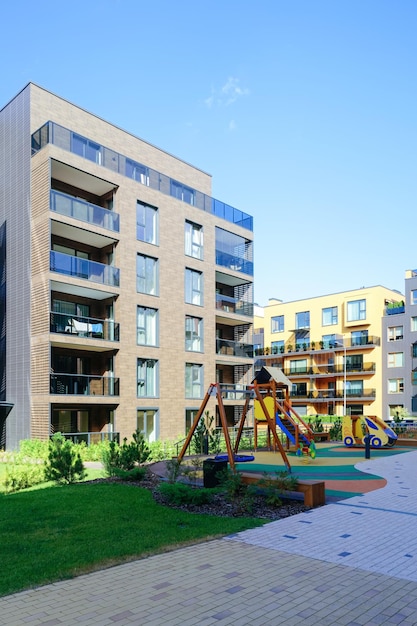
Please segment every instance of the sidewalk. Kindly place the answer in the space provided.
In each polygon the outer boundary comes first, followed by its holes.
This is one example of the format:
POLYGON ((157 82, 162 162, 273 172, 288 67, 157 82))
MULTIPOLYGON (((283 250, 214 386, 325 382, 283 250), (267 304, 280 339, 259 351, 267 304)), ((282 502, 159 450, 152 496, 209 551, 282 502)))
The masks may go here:
POLYGON ((57 626, 79 624, 91 626, 127 625, 202 626, 216 625, 253 626, 275 625, 296 626, 347 626, 387 624, 417 625, 417 451, 359 463, 359 469, 381 475, 388 480, 385 488, 304 513, 226 538, 200 544, 10 596, 0 599, 0 626, 57 626))

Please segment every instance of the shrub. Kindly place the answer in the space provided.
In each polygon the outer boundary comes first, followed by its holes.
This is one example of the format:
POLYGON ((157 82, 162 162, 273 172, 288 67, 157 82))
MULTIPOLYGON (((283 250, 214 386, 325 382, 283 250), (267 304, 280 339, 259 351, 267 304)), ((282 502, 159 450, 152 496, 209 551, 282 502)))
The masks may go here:
POLYGON ((342 420, 338 416, 337 418, 331 426, 329 430, 330 435, 330 439, 333 441, 338 441, 342 439, 342 420))
POLYGON ((32 439, 27 440, 21 440, 19 447, 19 457, 35 459, 46 460, 48 453, 48 446, 49 442, 46 440, 32 439))
POLYGON ((45 482, 45 471, 43 465, 29 464, 25 465, 14 465, 10 467, 7 467, 4 482, 6 493, 12 493, 20 490, 29 488, 41 483, 45 482))
POLYGON ((177 482, 178 483, 163 483, 159 485, 158 490, 165 499, 172 505, 179 506, 189 504, 198 506, 209 503, 212 499, 214 494, 212 489, 202 488, 195 488, 185 484, 177 482))
POLYGON ((111 476, 115 475, 115 469, 130 471, 138 464, 144 463, 148 459, 150 452, 148 445, 144 438, 143 434, 137 429, 132 436, 133 441, 127 443, 127 437, 121 446, 114 441, 110 442, 107 447, 103 449, 102 460, 107 475, 111 476))
POLYGON ((294 491, 297 484, 297 478, 286 471, 281 471, 272 475, 265 473, 263 478, 256 483, 256 487, 260 488, 267 504, 271 506, 280 506, 282 503, 281 497, 284 491, 294 491))
POLYGON ((132 469, 127 471, 122 469, 116 468, 114 469, 114 473, 113 475, 125 481, 140 482, 145 478, 147 471, 146 467, 137 466, 132 469))
POLYGON ((49 448, 48 457, 45 463, 45 476, 46 480, 51 480, 58 483, 66 484, 70 484, 85 478, 86 472, 80 454, 72 442, 68 440, 60 433, 55 433, 49 443, 49 448))

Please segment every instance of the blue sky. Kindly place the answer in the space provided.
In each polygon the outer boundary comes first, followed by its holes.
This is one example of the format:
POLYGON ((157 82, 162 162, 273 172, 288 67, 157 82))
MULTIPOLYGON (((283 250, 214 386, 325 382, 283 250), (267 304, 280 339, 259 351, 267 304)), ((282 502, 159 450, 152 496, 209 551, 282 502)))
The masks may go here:
POLYGON ((7 103, 30 80, 210 173, 213 177, 213 196, 255 216, 255 301, 263 306, 271 296, 287 301, 379 284, 403 291, 405 270, 417 268, 416 236, 417 160, 417 37, 417 2, 409 0, 239 0, 86 0, 82 1, 18 0, 2 5, 0 106, 7 103))

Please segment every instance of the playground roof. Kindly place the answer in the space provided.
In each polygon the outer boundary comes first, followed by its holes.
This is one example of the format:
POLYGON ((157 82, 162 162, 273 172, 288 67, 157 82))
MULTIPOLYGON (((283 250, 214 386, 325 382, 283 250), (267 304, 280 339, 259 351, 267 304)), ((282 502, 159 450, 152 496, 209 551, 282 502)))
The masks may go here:
POLYGON ((289 389, 291 385, 291 381, 285 375, 281 369, 277 367, 269 367, 263 366, 257 374, 252 382, 256 382, 259 384, 264 384, 270 382, 272 378, 276 383, 278 387, 286 387, 289 389))

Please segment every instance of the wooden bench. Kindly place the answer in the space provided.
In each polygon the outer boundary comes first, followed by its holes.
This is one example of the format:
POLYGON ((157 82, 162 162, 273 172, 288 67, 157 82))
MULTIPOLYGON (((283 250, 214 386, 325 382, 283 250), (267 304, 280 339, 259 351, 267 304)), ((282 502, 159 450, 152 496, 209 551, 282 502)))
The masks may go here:
POLYGON ((328 432, 322 431, 324 432, 314 432, 313 434, 313 438, 315 442, 318 441, 330 441, 330 433, 328 432))
MULTIPOLYGON (((325 505, 325 481, 307 480, 298 480, 295 489, 292 491, 303 493, 304 497, 304 503, 305 505, 313 508, 319 506, 325 505)), ((264 475, 244 473, 242 473, 242 482, 245 484, 252 484, 257 482, 264 477, 264 475)))

